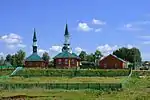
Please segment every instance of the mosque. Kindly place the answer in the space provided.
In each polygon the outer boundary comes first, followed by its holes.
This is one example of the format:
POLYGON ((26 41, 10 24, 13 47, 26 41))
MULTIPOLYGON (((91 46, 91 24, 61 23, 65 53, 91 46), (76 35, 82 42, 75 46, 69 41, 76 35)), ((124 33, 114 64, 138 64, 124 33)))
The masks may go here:
MULTIPOLYGON (((80 57, 76 55, 77 54, 70 52, 72 51, 70 47, 70 35, 68 31, 68 26, 66 23, 65 29, 65 33, 64 35, 65 39, 64 44, 62 50, 62 52, 58 54, 53 58, 54 60, 54 65, 58 68, 75 68, 79 66, 80 62, 80 57)), ((33 52, 30 56, 25 59, 25 66, 26 68, 35 67, 45 68, 46 67, 46 63, 44 61, 37 53, 37 43, 36 32, 34 28, 33 43, 33 52)))

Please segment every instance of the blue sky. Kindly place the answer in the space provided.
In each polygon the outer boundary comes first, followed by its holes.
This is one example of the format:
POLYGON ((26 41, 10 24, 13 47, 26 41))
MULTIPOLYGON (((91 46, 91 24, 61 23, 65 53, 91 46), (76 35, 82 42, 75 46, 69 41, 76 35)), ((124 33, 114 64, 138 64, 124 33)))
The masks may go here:
POLYGON ((33 28, 36 28, 39 48, 38 51, 40 55, 45 51, 49 52, 50 56, 54 56, 60 51, 64 41, 64 28, 67 20, 70 35, 71 33, 71 45, 73 52, 79 53, 82 49, 89 53, 93 52, 97 49, 101 50, 104 54, 108 54, 122 46, 129 47, 127 48, 136 47, 141 50, 143 60, 150 60, 150 15, 150 0, 42 0, 1 0, 0 3, 0 55, 5 55, 9 53, 14 54, 17 50, 21 49, 25 50, 28 56, 32 51, 32 44, 33 28))

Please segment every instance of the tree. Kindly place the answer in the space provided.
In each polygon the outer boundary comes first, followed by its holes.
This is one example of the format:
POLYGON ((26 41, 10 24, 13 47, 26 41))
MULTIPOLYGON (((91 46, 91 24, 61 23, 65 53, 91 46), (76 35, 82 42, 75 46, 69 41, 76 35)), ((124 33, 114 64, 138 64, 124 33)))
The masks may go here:
POLYGON ((46 65, 44 65, 48 67, 49 62, 50 58, 49 54, 46 52, 44 52, 42 58, 45 62, 46 65))
POLYGON ((95 55, 92 53, 86 56, 86 60, 89 62, 95 62, 95 55))
POLYGON ((99 63, 99 58, 100 60, 102 56, 103 57, 102 53, 98 50, 96 50, 95 53, 95 63, 97 67, 99 63))
POLYGON ((49 54, 46 52, 44 52, 42 58, 43 60, 47 62, 48 61, 49 63, 50 58, 49 54))
POLYGON ((12 54, 11 61, 11 65, 13 66, 17 66, 17 62, 16 64, 17 61, 16 60, 17 54, 13 55, 12 54))
POLYGON ((11 57, 12 57, 9 53, 6 57, 6 61, 5 59, 6 62, 11 62, 11 57))
POLYGON ((15 53, 15 57, 17 66, 23 66, 25 64, 23 63, 25 56, 25 52, 23 50, 19 50, 17 53, 16 55, 15 53))
POLYGON ((103 55, 102 54, 98 49, 97 51, 96 49, 95 54, 96 59, 100 59, 103 55))
POLYGON ((79 56, 81 59, 81 61, 86 61, 86 59, 87 53, 85 51, 81 51, 81 54, 80 52, 79 56))
POLYGON ((2 56, 0 59, 0 66, 3 66, 4 64, 4 58, 2 56))

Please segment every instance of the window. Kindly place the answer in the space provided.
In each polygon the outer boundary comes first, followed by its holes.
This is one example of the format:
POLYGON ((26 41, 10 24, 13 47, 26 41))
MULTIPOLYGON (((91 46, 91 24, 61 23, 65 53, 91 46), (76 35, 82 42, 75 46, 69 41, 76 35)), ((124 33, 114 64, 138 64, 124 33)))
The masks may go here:
POLYGON ((73 58, 71 61, 72 64, 75 64, 75 60, 73 58))
POLYGON ((29 62, 29 66, 32 66, 32 62, 29 62))
POLYGON ((118 67, 116 62, 115 67, 116 69, 118 67))
POLYGON ((36 67, 38 67, 40 65, 37 63, 35 63, 36 67))
POLYGON ((65 59, 65 64, 68 64, 68 59, 65 59))
POLYGON ((62 60, 60 59, 58 59, 58 64, 61 64, 62 62, 62 60))
POLYGON ((105 68, 107 68, 107 64, 105 62, 104 67, 105 68))

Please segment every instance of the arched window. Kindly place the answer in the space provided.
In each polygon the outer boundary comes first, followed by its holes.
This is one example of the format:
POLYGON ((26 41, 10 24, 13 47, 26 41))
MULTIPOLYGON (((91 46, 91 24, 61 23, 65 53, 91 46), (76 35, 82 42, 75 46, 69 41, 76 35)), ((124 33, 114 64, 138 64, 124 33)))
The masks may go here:
POLYGON ((73 58, 71 61, 72 64, 75 64, 75 60, 73 58))
POLYGON ((58 59, 58 64, 61 64, 62 63, 62 59, 58 59))
POLYGON ((68 64, 68 59, 65 59, 65 64, 68 64))

